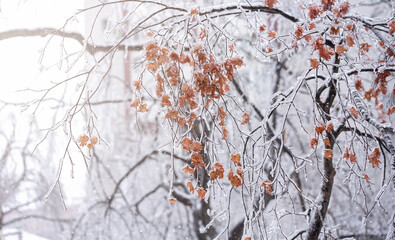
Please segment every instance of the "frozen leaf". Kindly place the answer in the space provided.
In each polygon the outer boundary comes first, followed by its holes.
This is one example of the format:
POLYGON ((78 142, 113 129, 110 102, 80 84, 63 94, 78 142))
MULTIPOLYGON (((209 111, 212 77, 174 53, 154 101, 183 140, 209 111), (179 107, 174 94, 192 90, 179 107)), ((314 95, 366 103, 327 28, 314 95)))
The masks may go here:
POLYGON ((244 125, 249 123, 250 119, 249 120, 250 113, 248 112, 244 112, 243 116, 242 114, 242 119, 243 119, 241 123, 241 125, 244 125))
POLYGON ((310 57, 309 61, 310 59, 310 64, 311 68, 316 69, 318 69, 318 66, 321 64, 315 59, 311 59, 310 57))
POLYGON ((336 47, 336 53, 341 56, 343 53, 347 51, 347 49, 342 45, 340 45, 336 47))
POLYGON ((223 128, 222 133, 222 139, 226 141, 228 137, 228 132, 226 128, 223 128))
POLYGON ((188 183, 187 181, 187 186, 191 194, 192 193, 193 194, 195 190, 195 189, 192 183, 189 181, 188 183))
POLYGON ((229 44, 228 48, 231 53, 235 52, 234 51, 234 44, 232 43, 230 44, 229 44))
POLYGON ((240 158, 241 160, 241 158, 239 153, 235 154, 231 154, 231 161, 233 161, 237 166, 241 166, 240 158))
POLYGON ((339 7, 340 8, 335 8, 333 11, 336 16, 340 18, 344 17, 348 12, 350 8, 350 6, 349 2, 345 1, 346 2, 341 3, 339 7))
POLYGON ((184 138, 181 143, 183 149, 189 151, 191 150, 192 145, 193 141, 192 140, 188 138, 184 138))
POLYGON ((170 59, 177 62, 180 62, 180 58, 178 54, 174 52, 171 52, 169 56, 170 59))
POLYGON ((388 24, 389 28, 389 34, 391 34, 391 35, 395 33, 395 20, 393 21, 388 24))
POLYGON ((273 8, 274 6, 278 1, 279 0, 264 0, 265 5, 269 8, 273 8))
POLYGON ((80 136, 78 142, 79 140, 79 145, 82 147, 86 146, 89 139, 90 138, 86 135, 82 135, 84 136, 80 136))
POLYGON ((206 192, 204 189, 205 188, 200 187, 198 188, 196 189, 198 190, 196 190, 198 194, 198 199, 204 199, 206 192))
POLYGON ((303 28, 303 27, 298 25, 297 30, 295 32, 296 37, 299 39, 303 36, 303 31, 304 33, 303 28))
POLYGON ((190 175, 194 174, 195 170, 190 167, 188 165, 184 167, 183 170, 185 174, 190 174, 190 175))
POLYGON ((165 93, 162 97, 161 104, 163 106, 171 106, 171 103, 169 99, 170 99, 170 96, 166 94, 165 93))
POLYGON ((312 147, 314 150, 315 147, 318 143, 318 139, 314 138, 312 138, 310 142, 311 149, 312 147))
POLYGON ((179 126, 183 127, 186 123, 186 119, 184 117, 180 117, 178 120, 178 122, 179 126))
POLYGON ((193 16, 199 14, 199 10, 196 8, 197 9, 192 9, 190 15, 191 16, 193 16))
POLYGON ((364 178, 368 183, 370 179, 370 177, 366 174, 364 174, 364 178))
POLYGON ((276 32, 274 31, 269 31, 268 36, 269 38, 273 38, 276 37, 276 32))
POLYGON ((358 118, 359 116, 359 114, 355 108, 356 107, 351 107, 349 110, 349 111, 354 118, 358 118))
POLYGON ((140 102, 140 100, 135 100, 129 105, 132 107, 137 108, 139 106, 140 102))
POLYGON ((321 13, 324 11, 316 5, 313 5, 309 7, 309 16, 312 21, 314 19, 321 15, 321 13))
POLYGON ((326 127, 324 123, 321 123, 315 127, 315 132, 320 135, 325 131, 326 127))
POLYGON ((135 82, 134 81, 134 86, 135 86, 137 91, 142 89, 140 88, 142 87, 141 84, 142 82, 143 81, 139 80, 135 82))
POLYGON ((168 110, 165 116, 165 119, 169 119, 170 121, 177 120, 178 118, 178 112, 177 110, 169 109, 168 110))
POLYGON ((197 153, 194 153, 191 155, 192 165, 195 167, 199 169, 205 166, 205 163, 204 163, 201 155, 197 153))
POLYGON ((331 121, 327 126, 326 131, 328 132, 332 132, 334 125, 331 121))
POLYGON ((150 42, 145 45, 146 57, 148 61, 152 60, 157 57, 159 50, 160 50, 158 45, 154 42, 150 42))
POLYGON ((353 163, 357 162, 356 157, 354 154, 351 153, 349 154, 350 162, 353 163))
POLYGON ((174 198, 169 198, 168 200, 171 205, 173 205, 177 200, 174 198))
POLYGON ((365 52, 369 52, 370 48, 371 47, 373 46, 367 43, 361 43, 360 45, 360 49, 365 52))
POLYGON ((145 113, 143 112, 148 112, 149 111, 146 104, 140 104, 139 109, 138 107, 138 112, 145 113))
POLYGON ((267 193, 267 194, 271 195, 272 191, 272 182, 269 180, 265 180, 260 186, 265 188, 265 189, 267 193))
POLYGON ((202 28, 201 27, 199 37, 202 41, 207 35, 207 33, 206 29, 202 28))
POLYGON ((232 186, 235 186, 236 188, 242 185, 242 180, 244 179, 243 176, 241 168, 240 171, 238 168, 237 174, 233 174, 233 173, 232 169, 230 169, 228 174, 228 178, 232 186))
POLYGON ((343 155, 343 158, 348 159, 349 159, 349 151, 348 147, 346 147, 343 155))
POLYGON ((202 150, 202 146, 200 142, 196 141, 194 141, 191 146, 191 151, 198 152, 202 150))
POLYGON ((333 157, 333 151, 330 149, 325 149, 324 152, 325 157, 328 159, 332 159, 333 157))
POLYGON ((372 168, 378 167, 381 162, 379 159, 381 155, 381 153, 379 149, 380 148, 375 148, 371 154, 369 154, 368 158, 372 165, 372 168))
POLYGON ((323 141, 326 147, 327 145, 329 148, 330 144, 331 146, 329 138, 325 138, 324 140, 323 138, 323 141))
POLYGON ((210 173, 210 180, 212 180, 212 181, 218 178, 218 179, 222 179, 224 175, 224 170, 223 166, 219 163, 215 163, 212 167, 212 169, 210 173))
POLYGON ((347 35, 346 38, 346 43, 348 47, 351 47, 355 44, 354 39, 351 35, 347 35))
POLYGON ((357 79, 356 81, 355 79, 355 86, 357 90, 358 91, 362 91, 363 83, 362 85, 362 80, 361 79, 357 79))

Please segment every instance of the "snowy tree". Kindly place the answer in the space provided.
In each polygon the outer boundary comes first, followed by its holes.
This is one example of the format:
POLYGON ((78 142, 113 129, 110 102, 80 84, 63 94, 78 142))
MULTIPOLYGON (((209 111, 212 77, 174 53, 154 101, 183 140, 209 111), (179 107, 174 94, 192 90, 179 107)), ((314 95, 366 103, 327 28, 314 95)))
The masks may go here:
POLYGON ((64 165, 84 160, 91 184, 87 194, 87 205, 72 226, 71 239, 102 238, 132 239, 144 237, 174 239, 395 239, 394 193, 395 189, 395 155, 393 121, 395 93, 393 80, 395 49, 395 30, 394 7, 390 1, 341 1, 323 0, 314 2, 265 0, 249 1, 166 1, 124 0, 120 1, 101 1, 77 12, 59 29, 12 30, 0 33, 0 39, 22 36, 48 36, 42 55, 45 61, 46 50, 57 38, 62 41, 77 40, 82 46, 77 54, 69 54, 65 43, 60 50, 68 65, 59 67, 67 71, 84 60, 86 69, 68 78, 53 82, 30 107, 34 113, 45 105, 45 100, 60 88, 70 96, 67 100, 53 97, 64 104, 56 110, 64 113, 47 133, 64 132, 64 149, 55 178, 45 197, 50 196, 61 183, 64 165), (86 13, 92 16, 86 36, 66 29, 86 13), (126 75, 119 77, 116 73, 120 64, 125 66, 126 75), (97 41, 98 36, 104 36, 106 41, 97 41))

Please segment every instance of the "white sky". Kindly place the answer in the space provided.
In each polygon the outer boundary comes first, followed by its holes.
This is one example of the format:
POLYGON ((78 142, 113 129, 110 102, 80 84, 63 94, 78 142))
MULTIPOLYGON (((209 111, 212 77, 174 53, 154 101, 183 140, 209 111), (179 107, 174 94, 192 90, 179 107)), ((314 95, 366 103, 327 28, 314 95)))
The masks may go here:
MULTIPOLYGON (((1 101, 20 103, 25 103, 39 96, 31 92, 19 92, 27 88, 40 89, 50 86, 50 81, 58 81, 67 77, 67 73, 63 70, 59 70, 56 63, 59 59, 59 45, 51 46, 46 53, 45 64, 45 68, 55 64, 54 67, 40 71, 41 66, 38 61, 40 56, 39 49, 42 49, 46 42, 46 38, 36 37, 23 37, 0 41, 0 107, 3 105, 1 101)), ((59 28, 64 24, 66 19, 74 15, 77 9, 83 8, 84 4, 84 0, 0 0, 1 7, 0 18, 0 32, 15 29, 33 29, 47 27, 59 28)), ((17 129, 16 136, 18 140, 23 141, 29 125, 29 121, 31 117, 31 111, 21 112, 22 107, 16 106, 9 110, 0 112, 1 129, 7 128, 7 123, 16 125, 17 129)), ((69 163, 68 161, 62 174, 65 187, 64 191, 67 196, 72 197, 81 196, 84 191, 82 182, 86 173, 85 165, 76 166, 75 179, 70 179, 70 172, 69 163), (77 170, 81 167, 80 171, 77 170)), ((67 30, 83 32, 84 28, 84 19, 80 17, 78 22, 73 22, 67 30)), ((69 46, 68 52, 77 51, 79 46, 74 40, 69 46)), ((57 163, 61 156, 53 159, 57 163)), ((41 116, 44 121, 46 116, 41 116)), ((41 139, 33 139, 38 142, 41 139)), ((51 119, 46 119, 49 123, 51 119)))

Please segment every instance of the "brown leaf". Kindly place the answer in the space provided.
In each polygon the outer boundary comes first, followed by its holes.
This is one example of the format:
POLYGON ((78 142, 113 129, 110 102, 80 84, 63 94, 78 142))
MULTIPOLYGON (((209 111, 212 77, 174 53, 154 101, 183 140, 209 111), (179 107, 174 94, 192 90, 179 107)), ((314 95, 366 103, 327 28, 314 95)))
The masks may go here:
POLYGON ((233 161, 237 166, 241 166, 240 158, 241 160, 241 158, 239 153, 235 154, 231 154, 231 161, 233 161))

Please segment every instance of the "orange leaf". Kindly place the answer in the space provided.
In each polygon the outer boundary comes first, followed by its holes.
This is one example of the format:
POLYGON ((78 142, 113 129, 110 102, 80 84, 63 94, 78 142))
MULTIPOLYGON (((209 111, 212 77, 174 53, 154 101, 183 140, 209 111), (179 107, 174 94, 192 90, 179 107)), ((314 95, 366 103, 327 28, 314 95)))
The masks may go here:
POLYGON ((330 149, 325 149, 324 152, 326 158, 328 159, 332 159, 333 157, 333 151, 330 149))
POLYGON ((361 43, 360 45, 360 49, 365 52, 368 52, 370 48, 371 47, 373 46, 367 43, 361 43))
POLYGON ((81 144, 79 144, 81 147, 86 146, 89 139, 90 138, 86 135, 82 135, 84 136, 80 136, 78 142, 81 144))
POLYGON ((315 23, 310 23, 309 26, 310 31, 311 30, 315 28, 316 27, 315 23))
POLYGON ((269 196, 272 192, 272 182, 269 180, 265 180, 260 186, 265 188, 265 189, 268 195, 269 193, 269 196))
POLYGON ((140 100, 135 100, 129 105, 132 107, 137 108, 139 106, 140 102, 140 100))
POLYGON ((231 154, 231 161, 233 161, 236 165, 241 166, 240 158, 241 160, 241 158, 239 153, 235 154, 231 154))
POLYGON ((204 199, 206 192, 203 188, 199 187, 197 190, 198 195, 198 199, 204 199))
POLYGON ((135 88, 136 86, 136 90, 141 90, 141 82, 143 81, 139 80, 135 82, 134 83, 135 88))
POLYGON ((318 66, 321 64, 315 59, 309 59, 310 61, 310 66, 314 69, 318 69, 318 66))
POLYGON ((202 28, 201 27, 199 37, 202 41, 207 35, 207 33, 206 29, 202 28))
POLYGON ((202 146, 200 142, 196 141, 194 141, 191 146, 191 151, 198 152, 202 150, 202 146))
POLYGON ((212 180, 212 181, 216 179, 216 178, 221 179, 223 178, 224 170, 223 166, 219 163, 215 163, 212 167, 212 169, 210 173, 210 180, 212 180))
POLYGON ((142 113, 150 111, 147 109, 147 105, 145 104, 140 104, 139 109, 138 107, 138 112, 142 112, 142 113))
POLYGON ((357 90, 358 91, 362 91, 363 83, 362 85, 362 80, 361 79, 357 79, 356 81, 355 79, 355 86, 357 90))
POLYGON ((188 187, 190 192, 193 194, 195 190, 195 189, 192 183, 190 181, 188 182, 187 183, 187 187, 188 187))
POLYGON ((381 154, 380 150, 378 149, 380 148, 375 148, 371 154, 369 154, 368 158, 372 165, 372 168, 378 167, 381 162, 379 159, 381 154))
POLYGON ((164 94, 161 101, 161 105, 164 106, 169 106, 170 108, 171 104, 171 103, 169 99, 170 99, 169 95, 165 94, 164 94))
POLYGON ((149 43, 145 45, 146 57, 148 61, 152 60, 156 57, 157 57, 159 49, 158 45, 154 42, 149 42, 149 43))
POLYGON ((323 141, 326 147, 327 145, 329 148, 330 144, 331 146, 329 138, 325 138, 324 140, 323 138, 323 141))
POLYGON ((244 125, 249 123, 250 119, 249 120, 250 113, 248 112, 244 112, 243 116, 242 114, 243 121, 242 119, 241 125, 244 125))
POLYGON ((350 156, 348 146, 347 148, 346 146, 345 151, 343 155, 343 158, 348 159, 349 159, 350 156))
POLYGON ((315 127, 315 132, 320 135, 321 134, 322 134, 326 127, 324 123, 321 123, 315 127))
POLYGON ((312 138, 310 144, 311 148, 313 148, 313 150, 318 143, 318 139, 314 138, 312 138))
POLYGON ((174 61, 179 62, 180 60, 180 58, 178 54, 174 52, 171 52, 171 54, 169 56, 170 59, 174 61))
POLYGON ((187 166, 184 167, 183 170, 185 174, 190 174, 190 175, 194 174, 195 170, 191 168, 187 165, 187 166))
POLYGON ((347 35, 346 38, 346 43, 348 47, 352 47, 355 43, 353 37, 351 35, 347 35))
POLYGON ((344 52, 348 51, 347 50, 343 45, 340 45, 336 47, 336 53, 341 56, 343 53, 344 52))
POLYGON ((194 9, 192 10, 191 11, 190 16, 193 16, 199 14, 199 10, 198 9, 194 9))
POLYGON ((171 205, 173 205, 177 200, 174 198, 169 198, 168 200, 171 205))
POLYGON ((273 38, 276 37, 276 32, 274 31, 269 31, 268 36, 269 38, 273 38))
POLYGON ((155 73, 157 70, 159 66, 159 63, 157 62, 151 62, 147 64, 147 70, 148 70, 153 73, 155 73))
POLYGON ((191 151, 191 149, 193 142, 192 140, 188 138, 184 138, 181 143, 182 147, 184 150, 191 151))
POLYGON ((395 33, 395 20, 393 21, 389 23, 388 22, 389 30, 389 34, 393 35, 391 34, 395 33))
POLYGON ((348 13, 350 6, 349 2, 345 1, 346 2, 341 3, 338 9, 337 8, 332 11, 336 14, 334 15, 336 15, 340 18, 341 18, 348 13))
POLYGON ((332 122, 328 124, 326 130, 328 132, 332 132, 334 126, 332 122))
POLYGON ((316 5, 313 5, 309 7, 309 14, 308 14, 311 20, 312 20, 319 16, 324 11, 316 5))
POLYGON ((266 0, 264 1, 265 5, 269 8, 273 8, 275 4, 276 4, 278 0, 266 0))
POLYGON ((182 117, 178 119, 178 123, 182 128, 186 123, 186 119, 183 117, 182 117))
POLYGON ((193 153, 191 157, 192 161, 192 165, 199 169, 205 166, 205 164, 202 160, 202 156, 197 153, 194 153, 194 155, 193 153))
POLYGON ((228 137, 228 132, 226 128, 223 128, 222 133, 222 140, 225 140, 226 141, 228 137))
POLYGON ((364 174, 364 178, 368 183, 370 179, 368 175, 366 174, 364 174))
POLYGON ((177 120, 178 116, 178 111, 176 110, 169 109, 165 116, 165 119, 168 119, 172 121, 175 120, 177 120))
POLYGON ((359 116, 359 114, 355 108, 356 107, 351 107, 349 110, 349 111, 354 118, 358 118, 359 116))
POLYGON ((228 174, 228 178, 232 185, 233 186, 237 187, 236 188, 242 185, 243 176, 242 175, 242 169, 238 170, 236 175, 234 175, 232 169, 230 169, 228 174), (241 177, 240 175, 239 173, 241 173, 241 177))
POLYGON ((349 155, 350 159, 350 162, 353 163, 357 162, 356 157, 354 154, 350 153, 349 155))
POLYGON ((299 39, 302 37, 304 31, 302 26, 298 26, 296 31, 295 32, 296 37, 299 39))

